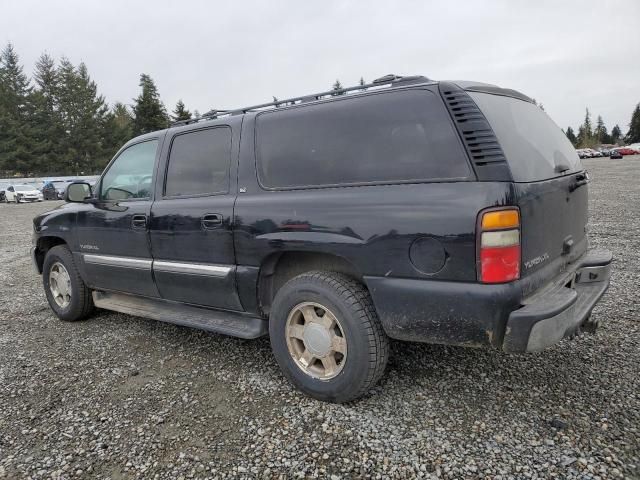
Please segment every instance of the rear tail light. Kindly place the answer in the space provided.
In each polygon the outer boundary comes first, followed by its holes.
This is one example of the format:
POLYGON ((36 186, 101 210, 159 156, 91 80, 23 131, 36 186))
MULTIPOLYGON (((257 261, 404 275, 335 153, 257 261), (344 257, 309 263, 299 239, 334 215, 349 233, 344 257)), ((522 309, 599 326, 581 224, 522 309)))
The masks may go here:
POLYGON ((517 280, 520 276, 521 251, 520 240, 520 219, 519 210, 514 208, 505 208, 505 209, 485 211, 480 214, 479 226, 478 271, 479 280, 484 283, 502 283, 517 280))

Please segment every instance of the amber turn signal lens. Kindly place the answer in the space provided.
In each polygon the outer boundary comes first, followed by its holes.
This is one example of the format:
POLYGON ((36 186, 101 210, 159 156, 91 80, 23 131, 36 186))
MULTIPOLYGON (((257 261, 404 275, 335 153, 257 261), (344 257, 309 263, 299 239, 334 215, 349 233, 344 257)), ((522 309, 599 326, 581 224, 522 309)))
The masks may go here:
POLYGON ((493 230, 519 227, 520 223, 519 214, 518 210, 514 209, 507 210, 503 210, 486 212, 482 216, 482 230, 493 230))

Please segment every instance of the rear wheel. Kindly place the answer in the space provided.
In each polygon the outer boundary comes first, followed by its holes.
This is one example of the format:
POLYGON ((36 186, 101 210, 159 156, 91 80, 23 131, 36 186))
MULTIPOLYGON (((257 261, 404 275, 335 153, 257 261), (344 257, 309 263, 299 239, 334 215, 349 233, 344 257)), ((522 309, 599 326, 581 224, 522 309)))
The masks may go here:
POLYGON ((308 395, 319 400, 339 403, 351 401, 365 394, 382 377, 388 359, 389 343, 377 316, 368 292, 362 284, 342 274, 330 272, 308 272, 292 279, 279 290, 274 301, 270 317, 270 337, 274 355, 287 378, 296 387, 308 395))
POLYGON ((50 249, 46 254, 43 267, 43 284, 48 302, 51 308, 60 319, 66 321, 76 321, 86 318, 93 309, 93 303, 90 291, 80 276, 73 260, 73 256, 67 247, 63 245, 59 245, 50 249))

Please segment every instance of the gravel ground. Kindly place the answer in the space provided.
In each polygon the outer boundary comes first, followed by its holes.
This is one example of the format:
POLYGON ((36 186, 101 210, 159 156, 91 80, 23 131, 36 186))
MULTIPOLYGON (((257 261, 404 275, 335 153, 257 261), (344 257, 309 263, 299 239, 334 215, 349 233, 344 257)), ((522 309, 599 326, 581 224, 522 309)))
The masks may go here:
POLYGON ((622 160, 592 159, 584 161, 591 173, 591 244, 612 249, 617 260, 610 290, 593 313, 603 322, 599 333, 564 342, 540 354, 513 356, 499 352, 426 345, 394 343, 387 375, 371 394, 351 406, 322 404, 297 393, 284 381, 270 352, 268 340, 245 341, 103 311, 87 321, 74 324, 59 322, 48 308, 38 276, 33 273, 27 251, 31 234, 31 217, 55 204, 0 205, 0 478, 278 478, 326 477, 331 478, 640 478, 640 309, 636 287, 640 282, 640 160, 639 156, 622 160))

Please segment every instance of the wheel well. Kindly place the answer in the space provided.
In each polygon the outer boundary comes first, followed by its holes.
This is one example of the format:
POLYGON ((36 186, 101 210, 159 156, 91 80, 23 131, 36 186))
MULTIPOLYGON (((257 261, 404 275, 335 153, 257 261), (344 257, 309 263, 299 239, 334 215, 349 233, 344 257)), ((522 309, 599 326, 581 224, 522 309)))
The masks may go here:
POLYGON ((42 237, 37 240, 35 255, 35 259, 40 273, 43 269, 44 259, 48 251, 55 246, 60 245, 66 245, 66 242, 62 238, 58 237, 42 237))
POLYGON ((261 266, 258 283, 258 299, 260 307, 263 313, 269 315, 272 301, 280 288, 289 280, 303 273, 316 270, 338 272, 349 276, 362 282, 362 276, 354 265, 342 257, 326 253, 312 252, 285 252, 273 254, 266 259, 261 266))

